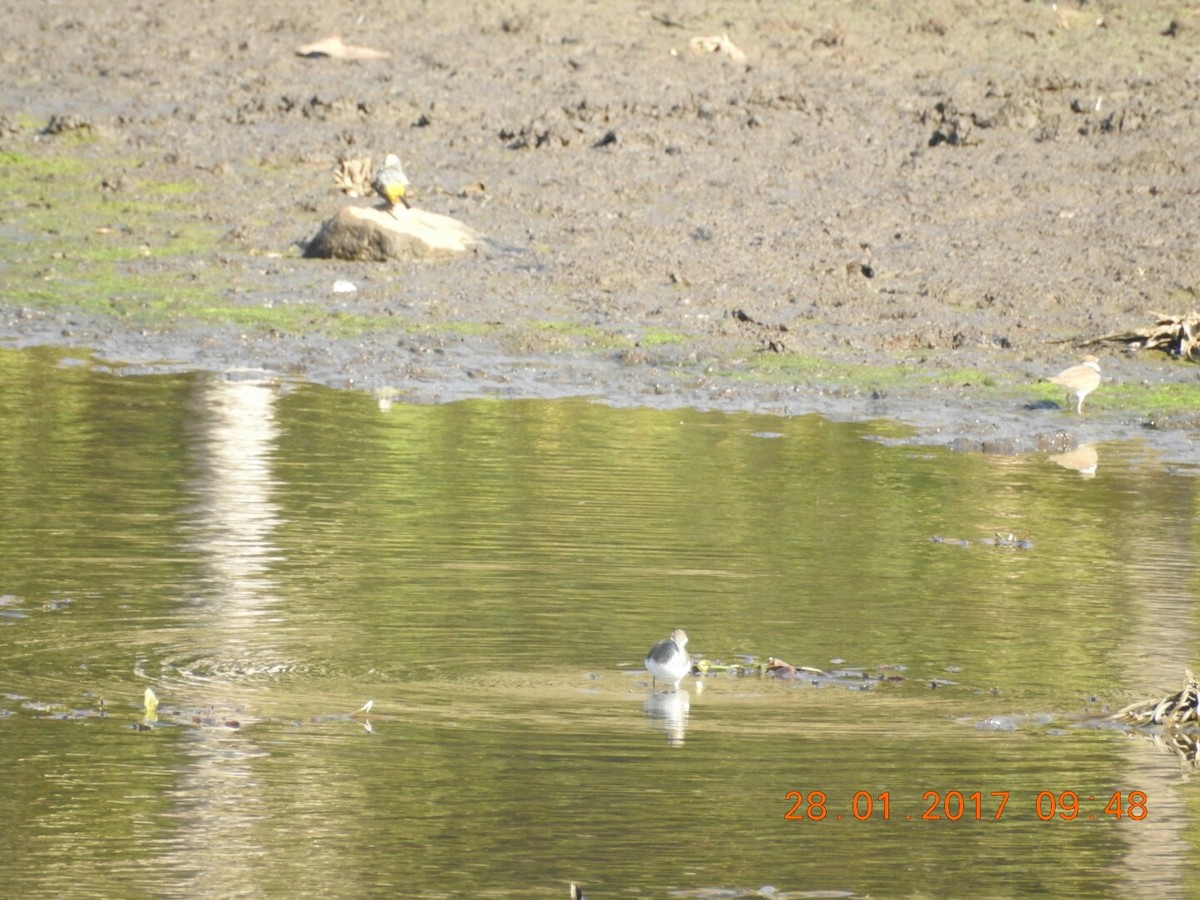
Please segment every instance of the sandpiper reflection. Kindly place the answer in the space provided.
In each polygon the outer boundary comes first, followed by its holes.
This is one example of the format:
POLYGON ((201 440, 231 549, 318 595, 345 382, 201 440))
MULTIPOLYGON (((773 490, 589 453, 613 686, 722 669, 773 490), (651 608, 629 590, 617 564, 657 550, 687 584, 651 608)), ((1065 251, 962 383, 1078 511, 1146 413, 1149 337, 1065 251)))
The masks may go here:
POLYGON ((1077 471, 1082 478, 1087 479, 1095 476, 1098 465, 1098 452, 1093 444, 1084 444, 1074 449, 1063 453, 1050 456, 1051 461, 1065 468, 1077 471))
POLYGON ((684 742, 690 704, 690 694, 686 691, 671 691, 669 692, 654 692, 648 695, 644 702, 644 710, 646 717, 656 723, 665 733, 668 742, 675 746, 682 746, 684 742))

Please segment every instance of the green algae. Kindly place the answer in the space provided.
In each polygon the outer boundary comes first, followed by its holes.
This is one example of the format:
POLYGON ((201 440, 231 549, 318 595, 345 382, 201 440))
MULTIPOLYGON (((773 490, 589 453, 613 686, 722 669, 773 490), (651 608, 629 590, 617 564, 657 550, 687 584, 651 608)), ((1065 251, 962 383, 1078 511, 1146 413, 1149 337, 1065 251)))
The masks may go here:
POLYGON ((659 328, 647 328, 642 330, 636 343, 643 347, 651 347, 686 343, 689 339, 688 335, 659 328))
MULTIPOLYGON (((1068 403, 1062 388, 1046 382, 1015 383, 1003 381, 992 373, 970 368, 938 368, 901 363, 888 365, 835 361, 812 354, 785 353, 777 354, 759 353, 746 371, 739 371, 732 366, 724 373, 734 378, 783 383, 800 381, 804 383, 889 391, 910 392, 928 390, 970 389, 975 396, 992 400, 1004 399, 1019 404, 1054 402, 1066 407, 1068 403)), ((1119 383, 1106 378, 1099 389, 1089 396, 1085 403, 1085 411, 1124 412, 1137 415, 1178 413, 1200 411, 1200 383, 1119 383)))
POLYGON ((229 273, 210 264, 220 250, 221 227, 197 218, 187 200, 204 189, 197 181, 159 176, 161 171, 141 160, 114 156, 94 161, 67 155, 36 156, 8 151, 0 155, 0 225, 11 238, 0 245, 0 299, 9 304, 41 310, 75 310, 92 315, 112 317, 128 325, 165 331, 185 321, 291 333, 318 331, 334 338, 399 327, 400 323, 388 315, 352 315, 312 303, 257 302, 238 297, 229 273), (119 189, 109 189, 103 171, 118 172, 119 189))
POLYGON ((0 225, 10 237, 0 245, 0 292, 7 303, 42 309, 71 309, 138 318, 143 311, 151 321, 157 308, 181 308, 212 295, 215 289, 189 271, 216 249, 217 227, 191 218, 178 201, 200 189, 196 182, 156 179, 149 165, 137 174, 119 176, 119 190, 102 172, 138 172, 140 160, 111 158, 88 160, 61 152, 77 148, 68 146, 44 157, 15 152, 0 153, 0 225))

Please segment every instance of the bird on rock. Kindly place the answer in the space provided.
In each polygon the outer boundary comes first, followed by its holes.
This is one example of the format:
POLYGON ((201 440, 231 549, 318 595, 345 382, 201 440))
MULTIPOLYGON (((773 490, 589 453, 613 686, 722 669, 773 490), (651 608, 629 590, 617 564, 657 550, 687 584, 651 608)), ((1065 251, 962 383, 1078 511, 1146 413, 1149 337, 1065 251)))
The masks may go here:
POLYGON ((393 211, 398 204, 402 204, 406 209, 411 207, 406 195, 409 182, 398 156, 390 153, 385 159, 383 165, 376 170, 373 176, 371 186, 378 194, 386 200, 393 211))

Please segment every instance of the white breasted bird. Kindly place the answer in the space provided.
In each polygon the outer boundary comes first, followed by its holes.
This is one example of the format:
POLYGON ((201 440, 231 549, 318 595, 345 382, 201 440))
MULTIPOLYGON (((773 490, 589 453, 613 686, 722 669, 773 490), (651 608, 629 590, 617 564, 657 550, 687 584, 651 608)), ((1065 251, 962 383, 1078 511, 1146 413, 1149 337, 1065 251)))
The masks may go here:
POLYGON ((661 677, 666 681, 672 683, 677 690, 681 681, 692 669, 690 657, 685 648, 688 640, 686 633, 681 629, 676 629, 669 637, 654 643, 645 660, 645 667, 652 675, 652 690, 656 683, 656 679, 661 677))
POLYGON ((1091 355, 1083 356, 1081 364, 1070 367, 1055 376, 1050 377, 1048 381, 1066 389, 1069 395, 1075 397, 1077 401, 1077 413, 1082 413, 1082 406, 1085 398, 1098 387, 1101 382, 1101 374, 1098 357, 1091 355))
POLYGON ((406 208, 411 208, 406 195, 409 182, 400 161, 399 157, 394 154, 388 154, 385 159, 383 165, 376 170, 373 176, 371 186, 378 194, 386 200, 390 207, 394 210, 397 204, 402 204, 406 208))

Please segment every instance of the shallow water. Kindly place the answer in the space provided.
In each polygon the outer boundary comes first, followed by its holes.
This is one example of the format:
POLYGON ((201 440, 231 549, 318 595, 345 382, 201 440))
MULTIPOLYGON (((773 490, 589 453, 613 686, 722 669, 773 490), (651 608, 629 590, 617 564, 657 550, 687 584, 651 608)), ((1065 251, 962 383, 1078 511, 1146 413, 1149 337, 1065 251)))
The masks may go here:
POLYGON ((235 374, 129 378, 49 350, 0 352, 0 753, 9 789, 0 796, 0 885, 8 896, 249 896, 564 897, 571 879, 595 897, 856 896, 1183 895, 1194 876, 1196 784, 1189 765, 1144 734, 1110 726, 1103 715, 1130 702, 1176 691, 1196 659, 1196 469, 1162 465, 1138 445, 1099 445, 1092 477, 1043 456, 996 458, 905 446, 897 425, 683 411, 616 410, 585 401, 475 401, 428 407, 235 374), (651 693, 640 661, 647 647, 682 626, 695 656, 726 664, 780 659, 832 673, 791 680, 725 673, 685 681, 681 693, 651 693), (1032 547, 983 545, 996 532, 1026 538, 1032 547), (160 698, 157 721, 142 722, 146 686, 160 698), (1145 818, 1128 816, 1133 791, 1146 793, 1145 818), (1063 818, 1068 790, 1082 797, 1075 820, 1063 818))

